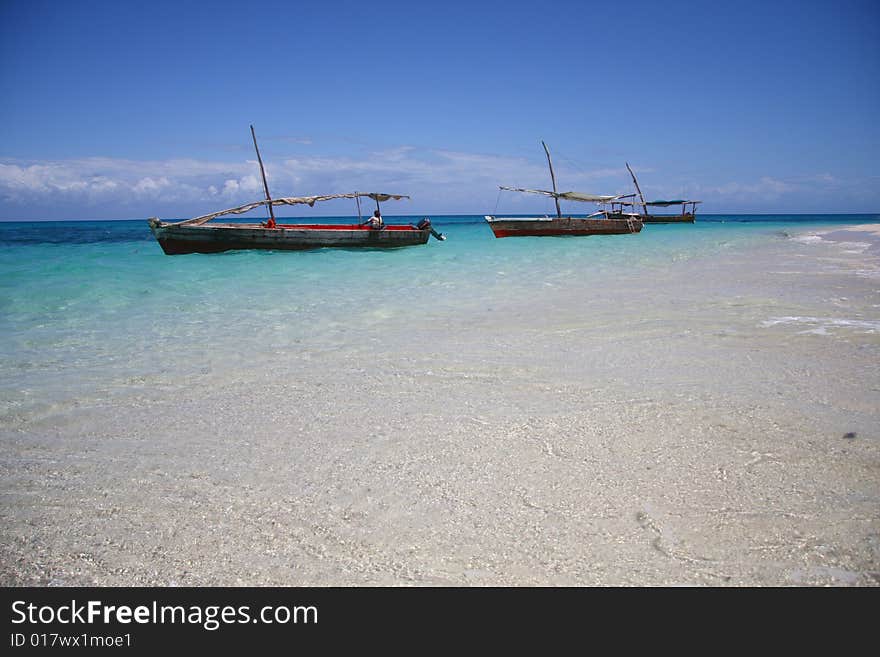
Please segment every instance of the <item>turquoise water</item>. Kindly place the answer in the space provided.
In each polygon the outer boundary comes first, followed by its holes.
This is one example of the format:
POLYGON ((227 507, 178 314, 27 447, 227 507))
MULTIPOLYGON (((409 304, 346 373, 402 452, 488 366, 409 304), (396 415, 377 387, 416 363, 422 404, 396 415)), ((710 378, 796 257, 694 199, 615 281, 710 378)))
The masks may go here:
POLYGON ((874 584, 878 560, 878 430, 880 422, 880 245, 876 231, 836 229, 880 222, 880 215, 854 216, 701 217, 695 225, 649 225, 638 235, 573 238, 495 238, 481 217, 431 217, 449 240, 398 250, 333 250, 165 256, 143 222, 0 223, 0 515, 4 520, 1 578, 8 584, 70 585, 633 584, 874 584))
MULTIPOLYGON (((440 331, 480 331, 482 314, 493 311, 499 322, 515 321, 554 289, 599 286, 612 290, 618 280, 652 276, 676 263, 741 252, 797 234, 844 225, 879 222, 879 215, 703 216, 693 225, 646 226, 640 235, 580 238, 495 238, 480 216, 433 217, 434 226, 448 236, 447 241, 398 250, 320 250, 309 252, 235 252, 211 255, 165 256, 150 234, 145 221, 0 223, 0 422, 98 398, 150 388, 175 391, 199 381, 238 380, 247 370, 262 367, 292 350, 341 353, 340 358, 363 357, 365 343, 390 353, 395 342, 426 339, 440 331)), ((417 221, 415 216, 388 220, 417 221)))

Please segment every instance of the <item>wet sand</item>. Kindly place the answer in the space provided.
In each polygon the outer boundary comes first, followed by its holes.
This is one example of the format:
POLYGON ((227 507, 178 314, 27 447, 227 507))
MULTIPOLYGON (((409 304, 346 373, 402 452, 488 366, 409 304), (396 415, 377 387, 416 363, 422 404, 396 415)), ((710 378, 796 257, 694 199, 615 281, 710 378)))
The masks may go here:
POLYGON ((0 584, 19 585, 875 585, 880 583, 880 299, 875 254, 845 247, 847 242, 865 242, 866 226, 827 232, 820 244, 790 246, 782 237, 768 250, 673 262, 650 273, 632 272, 599 286, 589 280, 522 299, 509 298, 470 315, 444 316, 408 331, 407 340, 368 332, 346 347, 277 354, 271 367, 243 368, 235 379, 174 394, 148 387, 2 427, 0 584))

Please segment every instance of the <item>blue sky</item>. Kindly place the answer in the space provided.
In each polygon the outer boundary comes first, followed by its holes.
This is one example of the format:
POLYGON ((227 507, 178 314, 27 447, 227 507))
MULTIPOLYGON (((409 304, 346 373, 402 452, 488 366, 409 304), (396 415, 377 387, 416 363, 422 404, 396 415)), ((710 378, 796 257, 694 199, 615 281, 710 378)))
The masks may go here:
MULTIPOLYGON (((561 188, 602 194, 632 191, 624 161, 634 166, 647 196, 700 198, 705 212, 880 212, 880 4, 875 0, 709 3, 687 2, 390 2, 172 2, 0 0, 0 219, 95 219, 192 216, 262 197, 248 126, 255 125, 274 196, 372 190, 410 194, 413 199, 387 213, 483 213, 546 210, 544 199, 507 194, 498 199, 497 185, 549 186, 540 139, 551 147, 561 188)), ((304 215, 350 213, 348 205, 296 213, 304 215)))

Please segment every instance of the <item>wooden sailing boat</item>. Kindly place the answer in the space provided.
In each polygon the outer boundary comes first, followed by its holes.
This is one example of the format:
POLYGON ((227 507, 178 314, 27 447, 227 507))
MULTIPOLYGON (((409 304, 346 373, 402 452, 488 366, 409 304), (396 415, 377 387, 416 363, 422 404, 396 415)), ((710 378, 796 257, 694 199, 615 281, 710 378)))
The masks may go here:
POLYGON ((369 192, 357 192, 301 197, 271 198, 253 127, 250 126, 262 176, 266 199, 178 222, 164 222, 155 217, 147 220, 151 230, 165 254, 211 253, 243 249, 298 250, 328 247, 397 247, 425 244, 432 235, 437 239, 444 240, 444 236, 433 229, 429 219, 425 218, 417 224, 386 224, 380 220, 369 219, 365 222, 361 221, 360 198, 369 198, 376 202, 376 209, 380 210, 380 202, 408 199, 407 195, 369 192), (286 224, 276 223, 273 206, 306 204, 313 208, 315 203, 340 198, 355 199, 358 210, 358 223, 345 225, 333 224, 286 224), (208 223, 217 217, 248 212, 261 206, 267 206, 270 218, 262 223, 208 223))
POLYGON ((642 229, 642 222, 636 217, 609 217, 604 210, 591 214, 584 218, 579 217, 563 216, 560 207, 560 200, 606 204, 622 199, 634 197, 636 195, 596 195, 579 192, 558 192, 551 157, 546 144, 542 141, 547 158, 553 190, 537 190, 500 186, 501 190, 540 194, 554 198, 556 209, 556 217, 512 217, 484 216, 496 238, 515 236, 580 236, 637 233, 642 229))
POLYGON ((658 200, 646 202, 642 193, 635 175, 628 163, 625 164, 631 176, 640 200, 641 213, 626 212, 624 208, 635 208, 636 202, 618 201, 612 202, 612 209, 605 215, 610 219, 619 219, 629 217, 636 217, 644 223, 694 223, 696 207, 702 201, 686 200, 658 200), (664 208, 681 205, 681 214, 675 215, 652 214, 647 211, 649 207, 664 208), (690 205, 690 211, 687 210, 690 205))

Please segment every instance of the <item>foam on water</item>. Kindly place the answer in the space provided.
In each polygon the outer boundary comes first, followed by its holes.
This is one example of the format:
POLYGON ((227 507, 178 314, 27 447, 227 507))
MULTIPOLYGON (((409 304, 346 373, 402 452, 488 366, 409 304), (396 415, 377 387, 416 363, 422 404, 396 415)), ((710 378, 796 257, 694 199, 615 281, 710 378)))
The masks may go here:
POLYGON ((779 317, 772 318, 761 323, 763 327, 770 327, 782 324, 798 324, 819 325, 819 328, 802 332, 816 333, 824 335, 828 334, 828 330, 832 328, 849 328, 860 332, 869 333, 876 333, 880 332, 880 320, 865 320, 834 318, 800 317, 779 317))
POLYGON ((804 243, 821 243, 823 238, 819 235, 813 234, 805 234, 803 235, 795 235, 790 238, 794 241, 804 243))

